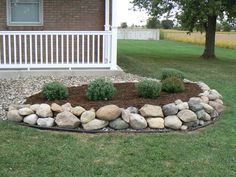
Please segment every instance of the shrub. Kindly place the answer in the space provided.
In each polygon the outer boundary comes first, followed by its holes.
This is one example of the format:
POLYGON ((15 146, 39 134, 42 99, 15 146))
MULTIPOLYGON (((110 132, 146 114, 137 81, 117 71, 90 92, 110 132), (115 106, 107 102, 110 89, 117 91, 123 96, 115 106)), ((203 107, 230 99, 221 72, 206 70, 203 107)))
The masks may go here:
POLYGON ((143 80, 136 84, 136 88, 140 97, 149 98, 156 98, 160 95, 161 89, 161 83, 157 81, 149 80, 143 80))
POLYGON ((181 78, 174 77, 170 77, 165 79, 162 81, 162 90, 167 92, 172 93, 182 92, 186 89, 185 88, 183 80, 179 79, 181 78))
POLYGON ((57 82, 50 82, 52 83, 48 83, 43 86, 42 93, 44 98, 48 100, 60 100, 64 99, 68 97, 68 91, 67 87, 62 84, 63 83, 57 82))
POLYGON ((166 68, 162 70, 161 80, 163 80, 170 77, 176 77, 182 80, 183 80, 185 76, 184 77, 184 73, 178 70, 171 68, 166 68))
POLYGON ((115 95, 116 91, 116 90, 112 82, 104 80, 105 79, 97 79, 89 83, 86 95, 88 99, 93 101, 100 100, 108 100, 112 98, 115 95))

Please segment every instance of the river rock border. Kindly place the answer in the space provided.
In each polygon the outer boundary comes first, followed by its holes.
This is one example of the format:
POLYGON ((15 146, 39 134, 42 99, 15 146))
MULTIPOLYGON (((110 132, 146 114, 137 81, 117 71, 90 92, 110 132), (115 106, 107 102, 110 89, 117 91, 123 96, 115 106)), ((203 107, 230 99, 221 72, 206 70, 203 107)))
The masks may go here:
POLYGON ((59 105, 55 103, 51 105, 45 104, 23 105, 16 105, 14 104, 10 105, 7 114, 7 120, 18 123, 21 125, 42 129, 51 130, 58 130, 78 132, 112 132, 116 131, 133 132, 167 132, 173 130, 189 131, 197 129, 210 124, 214 122, 224 110, 223 99, 221 94, 214 89, 210 89, 208 85, 202 82, 194 82, 187 80, 183 80, 187 83, 190 82, 198 85, 202 89, 202 93, 195 97, 190 98, 188 102, 184 102, 181 100, 176 100, 175 102, 162 106, 145 104, 141 109, 132 106, 125 109, 114 105, 107 105, 97 110, 92 109, 90 110, 86 110, 81 106, 72 107, 70 103, 67 103, 63 105, 59 105))

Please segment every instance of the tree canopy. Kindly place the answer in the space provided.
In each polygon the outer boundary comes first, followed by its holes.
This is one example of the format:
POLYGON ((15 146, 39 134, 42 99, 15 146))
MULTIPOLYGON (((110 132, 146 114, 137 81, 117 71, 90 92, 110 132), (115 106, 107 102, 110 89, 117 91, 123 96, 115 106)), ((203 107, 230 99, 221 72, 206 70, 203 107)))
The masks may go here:
POLYGON ((203 54, 204 58, 213 58, 215 55, 215 38, 216 24, 217 20, 223 21, 227 21, 229 23, 234 23, 236 18, 236 0, 131 0, 135 8, 146 9, 150 16, 155 17, 163 16, 164 15, 169 16, 173 15, 179 20, 182 26, 190 32, 194 30, 200 31, 202 32, 206 31, 206 39, 205 50, 203 54))

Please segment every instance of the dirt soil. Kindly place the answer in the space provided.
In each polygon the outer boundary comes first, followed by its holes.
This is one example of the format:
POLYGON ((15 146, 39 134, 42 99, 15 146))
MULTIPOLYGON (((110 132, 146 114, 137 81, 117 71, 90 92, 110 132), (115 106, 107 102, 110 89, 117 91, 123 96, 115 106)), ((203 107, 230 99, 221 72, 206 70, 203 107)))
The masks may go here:
POLYGON ((39 93, 26 98, 26 104, 35 104, 46 103, 50 105, 52 103, 56 103, 60 105, 62 105, 69 102, 70 103, 74 106, 81 106, 88 110, 89 109, 93 108, 97 110, 99 108, 106 105, 113 104, 114 104, 122 108, 126 108, 130 106, 134 106, 135 107, 140 108, 146 104, 158 105, 162 106, 166 104, 171 103, 178 99, 180 99, 183 101, 187 101, 192 97, 199 96, 197 95, 203 91, 195 84, 185 84, 185 91, 181 93, 171 93, 161 92, 160 96, 156 99, 148 99, 140 98, 135 88, 135 84, 133 83, 117 83, 113 85, 115 86, 117 90, 116 94, 113 98, 112 100, 104 101, 89 101, 86 96, 87 85, 80 86, 76 87, 72 87, 68 88, 69 92, 69 96, 67 99, 63 100, 48 101, 43 99, 42 93, 39 93))

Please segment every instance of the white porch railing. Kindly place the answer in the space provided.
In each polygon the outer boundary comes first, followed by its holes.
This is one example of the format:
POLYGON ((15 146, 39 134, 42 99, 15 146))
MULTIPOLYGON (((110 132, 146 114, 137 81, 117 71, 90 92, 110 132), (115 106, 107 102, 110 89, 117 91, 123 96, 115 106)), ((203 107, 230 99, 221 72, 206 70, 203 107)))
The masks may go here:
POLYGON ((59 68, 66 68, 70 69, 75 68, 111 68, 112 48, 112 31, 95 31, 91 32, 73 31, 0 31, 0 69, 34 69, 59 68))

